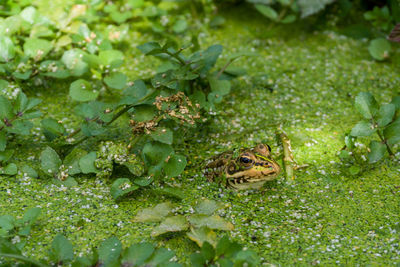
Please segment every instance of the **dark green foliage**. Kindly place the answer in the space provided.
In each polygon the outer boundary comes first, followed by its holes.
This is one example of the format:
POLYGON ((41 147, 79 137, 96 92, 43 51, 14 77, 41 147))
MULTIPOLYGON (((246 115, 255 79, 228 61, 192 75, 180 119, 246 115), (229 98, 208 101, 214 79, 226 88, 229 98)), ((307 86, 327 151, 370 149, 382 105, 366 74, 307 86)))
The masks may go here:
MULTIPOLYGON (((358 158, 357 154, 357 150, 354 144, 357 138, 368 137, 370 141, 368 151, 368 161, 370 164, 378 162, 387 154, 392 157, 394 156, 392 150, 393 146, 400 142, 400 118, 398 115, 399 108, 398 103, 399 96, 393 98, 391 103, 379 105, 373 96, 373 95, 367 92, 361 92, 355 99, 355 107, 364 119, 360 121, 354 126, 349 135, 345 137, 345 149, 340 152, 339 156, 342 160, 352 162, 358 158), (372 136, 378 137, 378 140, 371 140, 372 136)), ((352 175, 358 174, 361 169, 359 166, 353 167, 350 171, 352 175)))

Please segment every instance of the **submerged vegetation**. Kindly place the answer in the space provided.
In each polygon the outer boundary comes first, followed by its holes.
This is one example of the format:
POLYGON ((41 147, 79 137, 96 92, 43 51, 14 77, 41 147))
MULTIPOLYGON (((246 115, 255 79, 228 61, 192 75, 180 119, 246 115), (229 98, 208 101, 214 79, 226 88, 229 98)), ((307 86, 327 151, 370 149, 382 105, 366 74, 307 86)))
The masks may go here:
POLYGON ((0 5, 0 223, 0 266, 23 262, 29 266, 186 266, 258 266, 262 264, 293 265, 366 265, 394 265, 400 262, 399 216, 398 203, 400 180, 399 158, 400 126, 399 55, 398 51, 400 6, 393 0, 378 5, 373 1, 324 1, 304 0, 248 1, 149 1, 145 0, 103 1, 63 1, 28 0, 24 1, 3 1, 0 5), (207 181, 202 172, 205 161, 215 154, 235 148, 250 147, 258 143, 269 143, 275 158, 290 154, 290 162, 281 161, 287 175, 266 184, 262 190, 235 191, 207 181), (307 168, 297 170, 294 161, 307 168))

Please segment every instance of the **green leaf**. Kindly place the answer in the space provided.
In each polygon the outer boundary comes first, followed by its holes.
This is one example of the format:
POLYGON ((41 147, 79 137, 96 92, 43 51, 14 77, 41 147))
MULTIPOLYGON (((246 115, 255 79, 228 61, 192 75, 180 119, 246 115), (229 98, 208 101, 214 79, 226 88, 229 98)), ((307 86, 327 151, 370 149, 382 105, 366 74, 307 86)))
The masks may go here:
POLYGON ((82 171, 82 173, 86 174, 91 173, 95 173, 99 172, 96 168, 94 164, 94 163, 96 159, 96 152, 93 151, 80 158, 79 162, 79 166, 82 171))
POLYGON ((289 24, 295 22, 297 17, 295 16, 297 15, 291 14, 288 15, 281 20, 280 22, 284 24, 289 24))
POLYGON ((239 244, 235 242, 231 242, 227 236, 224 236, 219 240, 217 245, 216 248, 216 255, 219 256, 224 255, 224 257, 230 257, 239 252, 242 248, 239 244))
POLYGON ((9 100, 2 95, 0 95, 0 118, 1 120, 6 119, 10 120, 13 116, 13 108, 9 100))
POLYGON ((25 42, 23 46, 25 55, 26 55, 31 58, 32 58, 36 61, 38 61, 44 58, 50 52, 53 47, 52 43, 49 41, 43 39, 35 38, 30 38, 25 42))
POLYGON ((395 105, 396 110, 400 110, 400 96, 396 96, 395 98, 394 96, 391 102, 391 104, 395 105))
POLYGON ((391 45, 389 41, 383 38, 378 38, 371 41, 369 46, 368 49, 372 57, 377 60, 381 61, 386 59, 389 57, 390 53, 392 50, 391 45))
POLYGON ((272 8, 268 6, 260 4, 253 5, 261 14, 270 19, 274 21, 277 21, 278 17, 278 13, 272 8))
POLYGON ((7 232, 13 229, 14 229, 16 220, 15 219, 13 216, 9 215, 3 215, 1 216, 0 217, 0 228, 5 231, 7 232))
POLYGON ((111 88, 120 90, 125 88, 127 83, 127 76, 124 74, 120 72, 114 72, 104 78, 104 82, 111 88))
POLYGON ((164 163, 164 162, 167 158, 173 151, 172 147, 169 145, 158 142, 153 142, 149 143, 146 143, 144 147, 143 148, 143 153, 145 161, 151 165, 156 165, 160 163, 164 163))
POLYGON ((44 60, 40 65, 40 70, 44 72, 43 75, 49 77, 51 77, 59 79, 64 79, 70 76, 70 73, 66 66, 60 61, 52 60, 44 60))
POLYGON ((217 236, 215 232, 209 228, 205 226, 198 228, 194 228, 192 227, 190 232, 187 233, 187 235, 192 241, 196 242, 199 247, 202 247, 204 242, 207 242, 215 246, 217 242, 216 243, 217 236))
POLYGON ((374 129, 372 124, 366 121, 361 121, 355 125, 351 131, 350 135, 353 136, 358 137, 369 136, 373 134, 376 130, 377 129, 374 129))
POLYGON ((116 68, 122 65, 124 58, 124 56, 122 52, 118 50, 107 50, 103 51, 100 51, 99 56, 99 57, 101 64, 107 67, 109 66, 111 68, 116 68))
POLYGON ((217 210, 221 207, 216 201, 206 199, 201 201, 196 205, 195 209, 197 213, 207 215, 211 215, 217 210))
POLYGON ((298 0, 298 4, 300 8, 301 12, 301 18, 304 18, 314 14, 320 11, 325 8, 325 6, 333 2, 335 0, 298 0))
POLYGON ((201 253, 205 258, 208 262, 209 261, 213 260, 215 256, 215 252, 214 248, 209 242, 205 241, 201 247, 201 253))
POLYGON ((139 186, 135 185, 127 178, 117 178, 113 183, 111 187, 110 192, 112 196, 115 200, 139 188, 139 186))
POLYGON ((384 154, 385 154, 386 148, 385 144, 382 143, 374 140, 375 141, 371 141, 370 146, 370 150, 371 150, 368 154, 369 163, 374 163, 378 161, 383 158, 384 154))
POLYGON ((213 77, 209 77, 210 86, 212 91, 216 94, 222 96, 229 94, 231 88, 231 84, 230 81, 226 80, 218 80, 217 78, 213 77))
POLYGON ((65 157, 64 161, 64 165, 68 168, 69 172, 67 172, 71 175, 74 175, 82 172, 80 167, 79 164, 79 159, 88 154, 87 153, 85 150, 79 148, 75 148, 65 157))
MULTIPOLYGON (((144 266, 162 266, 167 265, 167 264, 170 260, 170 259, 174 257, 174 252, 165 248, 159 248, 161 249, 157 249, 149 261, 146 262, 148 263, 144 266)), ((176 266, 177 265, 173 266, 176 267, 176 266)))
POLYGON ((384 136, 387 141, 389 145, 393 145, 400 142, 400 118, 397 118, 397 119, 386 127, 383 132, 384 136))
POLYGON ((360 173, 361 169, 360 167, 356 165, 352 165, 351 167, 350 165, 349 171, 351 175, 358 175, 356 174, 360 173))
POLYGON ((53 261, 57 263, 60 262, 68 262, 73 260, 74 258, 73 246, 69 240, 61 234, 57 234, 57 235, 52 242, 51 246, 50 255, 53 261))
POLYGON ((25 213, 23 217, 23 222, 28 224, 31 225, 35 222, 40 215, 41 213, 41 208, 37 207, 34 207, 25 212, 25 213))
POLYGON ((48 146, 47 146, 45 150, 43 150, 40 157, 41 165, 42 170, 47 174, 53 176, 58 173, 60 167, 62 163, 60 158, 55 150, 48 146))
POLYGON ((347 148, 349 149, 353 149, 355 147, 354 142, 355 138, 349 135, 346 135, 345 138, 345 143, 347 148))
POLYGON ((88 101, 92 101, 96 99, 99 93, 97 90, 93 90, 91 85, 92 84, 82 78, 71 83, 70 88, 69 94, 71 98, 77 101, 85 102, 88 101))
POLYGON ((143 54, 148 55, 154 52, 154 51, 161 52, 161 46, 156 42, 149 42, 138 46, 137 47, 143 54))
POLYGON ((156 113, 156 107, 155 109, 154 105, 138 105, 140 106, 136 106, 134 112, 133 111, 134 119, 135 121, 140 122, 147 121, 153 119, 156 113))
POLYGON ((27 175, 29 177, 33 178, 37 178, 38 176, 38 174, 36 170, 30 166, 26 164, 23 164, 20 169, 21 169, 22 173, 27 175))
POLYGON ((222 45, 217 44, 209 47, 203 52, 204 67, 202 70, 203 73, 207 73, 215 64, 221 54, 223 49, 222 45))
POLYGON ((11 158, 14 153, 14 150, 10 149, 8 149, 4 151, 0 151, 0 162, 6 162, 11 158))
POLYGON ((173 154, 175 155, 171 155, 169 159, 164 164, 164 168, 165 174, 169 177, 175 177, 181 174, 186 166, 187 162, 185 157, 181 155, 179 155, 173 154))
POLYGON ((6 135, 5 131, 0 131, 0 151, 4 151, 6 149, 7 141, 6 135))
POLYGON ((63 56, 62 56, 61 60, 70 72, 72 76, 81 76, 89 70, 88 65, 83 59, 85 54, 86 53, 79 49, 75 48, 64 52, 63 56))
POLYGON ((184 197, 184 193, 182 190, 182 189, 175 187, 171 187, 167 186, 162 188, 157 188, 153 189, 156 193, 167 195, 167 196, 179 199, 183 199, 184 197))
POLYGON ((143 80, 135 80, 132 86, 130 86, 124 90, 124 95, 131 96, 136 99, 138 100, 144 97, 147 93, 147 88, 143 80))
POLYGON ((0 62, 7 62, 14 58, 15 54, 15 49, 14 45, 12 41, 9 37, 2 34, 0 34, 0 62))
POLYGON ((151 208, 147 208, 142 210, 138 212, 134 219, 135 222, 157 222, 161 221, 167 216, 171 214, 172 210, 175 207, 169 202, 166 202, 158 204, 155 207, 151 208))
POLYGON ((361 92, 356 96, 355 101, 355 106, 356 108, 363 117, 367 119, 371 119, 378 111, 378 105, 375 99, 371 93, 367 92, 361 92))
POLYGON ((186 20, 184 19, 180 19, 176 21, 172 27, 172 30, 176 33, 181 33, 185 31, 188 27, 188 24, 186 20))
POLYGON ((13 133, 21 135, 28 135, 30 134, 30 130, 33 126, 33 123, 29 121, 25 120, 18 120, 14 122, 13 122, 11 127, 10 127, 6 130, 10 133, 13 133))
POLYGON ((120 241, 119 241, 117 237, 113 236, 102 242, 99 247, 98 252, 100 262, 106 266, 110 265, 114 266, 117 262, 118 264, 118 259, 121 253, 122 249, 122 245, 120 241))
POLYGON ((122 266, 141 266, 150 258, 154 251, 154 247, 152 244, 148 243, 140 243, 138 244, 134 244, 129 247, 129 248, 125 249, 122 255, 122 259, 121 262, 122 266))
POLYGON ((144 187, 150 185, 153 181, 154 179, 151 177, 145 177, 147 178, 142 177, 140 178, 136 178, 134 181, 134 183, 142 187, 144 187))
POLYGON ((397 107, 393 104, 386 104, 381 106, 377 114, 377 116, 376 120, 379 127, 383 127, 389 124, 392 120, 395 114, 396 108, 397 107))
POLYGON ((63 125, 56 120, 52 118, 46 118, 42 120, 41 123, 43 129, 43 133, 47 139, 47 140, 51 141, 61 136, 65 133, 65 129, 64 129, 63 125))
POLYGON ((231 223, 224 220, 224 219, 217 215, 210 216, 202 214, 201 214, 190 215, 189 220, 190 224, 198 228, 204 226, 205 226, 211 229, 223 230, 230 231, 234 229, 234 227, 231 223))
POLYGON ((151 234, 153 236, 158 236, 165 233, 172 232, 184 231, 188 229, 189 225, 185 217, 181 215, 175 215, 177 216, 168 217, 163 221, 160 224, 160 225, 154 228, 151 234))
POLYGON ((151 138, 152 136, 153 140, 163 143, 171 145, 173 141, 173 132, 168 128, 161 127, 157 127, 155 131, 151 133, 151 138))
POLYGON ((9 175, 16 175, 18 171, 17 166, 15 163, 9 163, 9 164, 4 167, 5 168, 0 168, 0 174, 9 175))
MULTIPOLYGON (((194 253, 190 255, 190 258, 191 266, 196 267, 200 267, 207 266, 207 261, 204 256, 200 253, 194 253)), ((220 266, 224 266, 224 265, 220 265, 220 266)), ((226 266, 230 266, 228 265, 226 265, 226 266)))

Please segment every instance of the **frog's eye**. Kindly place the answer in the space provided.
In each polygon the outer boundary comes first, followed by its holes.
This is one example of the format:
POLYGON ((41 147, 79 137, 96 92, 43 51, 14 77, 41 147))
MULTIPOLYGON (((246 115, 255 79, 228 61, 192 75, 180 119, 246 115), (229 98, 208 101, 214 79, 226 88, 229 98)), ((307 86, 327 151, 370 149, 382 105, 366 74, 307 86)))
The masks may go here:
POLYGON ((240 162, 245 163, 243 164, 248 164, 253 162, 253 160, 247 157, 240 157, 240 162))

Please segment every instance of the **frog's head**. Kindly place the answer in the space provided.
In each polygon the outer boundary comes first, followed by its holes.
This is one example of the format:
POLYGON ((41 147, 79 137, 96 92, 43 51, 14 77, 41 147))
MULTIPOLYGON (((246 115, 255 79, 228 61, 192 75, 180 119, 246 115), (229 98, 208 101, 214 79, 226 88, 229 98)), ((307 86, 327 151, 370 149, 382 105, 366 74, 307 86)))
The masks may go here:
POLYGON ((227 180, 227 185, 236 189, 242 189, 259 188, 266 182, 276 178, 280 171, 280 167, 278 163, 272 159, 270 146, 266 144, 260 144, 250 149, 242 149, 237 157, 232 158, 227 167, 225 173, 227 180))

